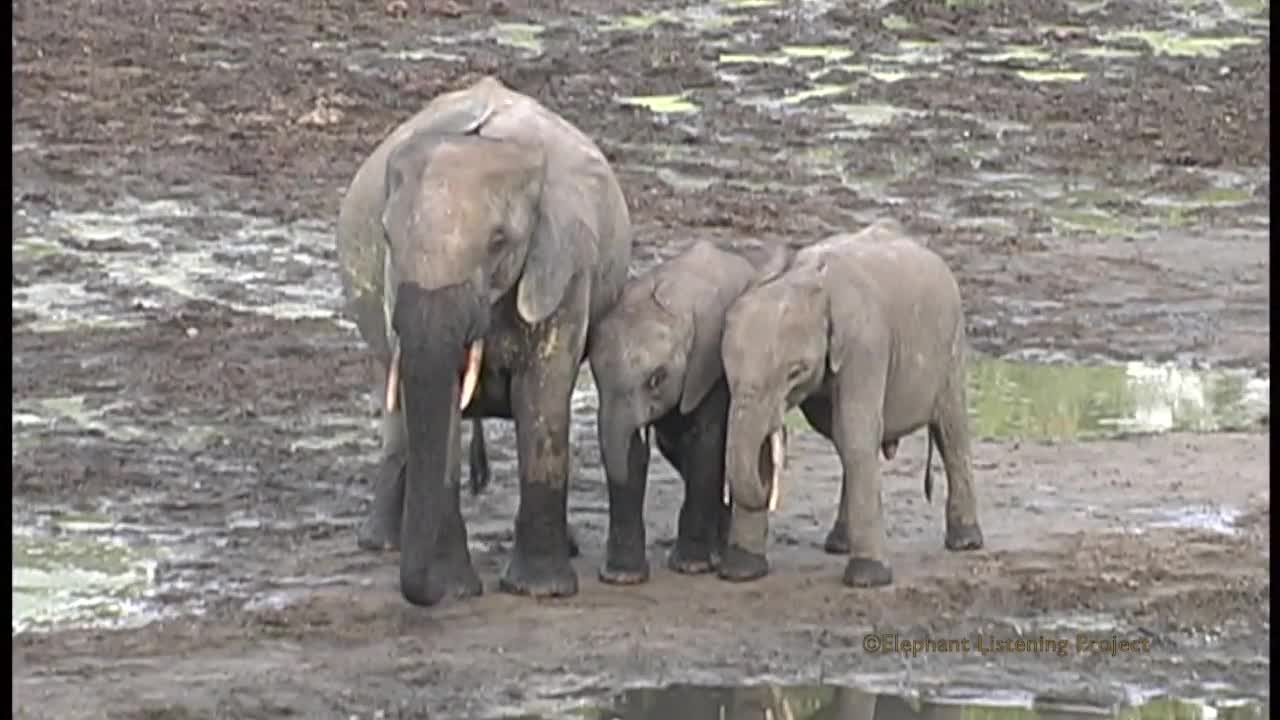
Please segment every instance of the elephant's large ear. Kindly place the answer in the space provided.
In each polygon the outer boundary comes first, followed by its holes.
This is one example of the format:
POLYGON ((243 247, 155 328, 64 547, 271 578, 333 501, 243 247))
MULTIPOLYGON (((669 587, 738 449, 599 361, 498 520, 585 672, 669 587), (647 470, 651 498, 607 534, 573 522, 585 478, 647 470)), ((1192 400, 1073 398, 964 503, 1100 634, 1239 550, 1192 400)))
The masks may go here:
POLYGON ((532 236, 524 268, 518 286, 516 302, 519 315, 530 324, 536 324, 546 319, 559 307, 575 274, 595 264, 595 254, 599 235, 592 209, 587 205, 586 194, 573 191, 582 189, 572 184, 566 188, 556 183, 544 182, 542 193, 539 218, 532 236))
POLYGON ((818 297, 814 300, 820 307, 825 316, 827 327, 827 361, 829 369, 833 374, 839 371, 848 348, 848 333, 849 323, 845 322, 844 311, 851 311, 853 308, 843 308, 838 296, 839 288, 832 288, 828 277, 829 267, 825 260, 819 262, 813 287, 818 297))
POLYGON ((745 288, 748 278, 743 276, 732 276, 728 273, 719 273, 720 268, 708 268, 707 291, 703 295, 704 301, 696 303, 693 309, 692 325, 693 337, 685 369, 679 408, 682 414, 687 414, 699 405, 725 372, 721 352, 725 321, 729 307, 745 288))

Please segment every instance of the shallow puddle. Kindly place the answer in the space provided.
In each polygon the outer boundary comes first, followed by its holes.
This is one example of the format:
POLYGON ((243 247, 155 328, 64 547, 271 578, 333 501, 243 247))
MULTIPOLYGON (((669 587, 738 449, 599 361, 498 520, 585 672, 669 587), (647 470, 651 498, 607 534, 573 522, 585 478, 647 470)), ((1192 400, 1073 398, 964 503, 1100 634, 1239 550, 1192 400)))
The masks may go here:
MULTIPOLYGON (((969 371, 968 403, 974 437, 981 439, 1027 439, 1048 440, 1091 439, 1176 431, 1203 432, 1255 429, 1269 417, 1269 381, 1247 371, 1224 370, 1202 371, 1133 362, 1121 365, 1078 365, 1035 363, 989 358, 974 358, 969 371)), ((808 430, 807 422, 797 408, 787 415, 786 423, 791 429, 808 430)))
POLYGON ((92 522, 77 523, 68 518, 50 528, 33 528, 14 525, 12 539, 13 560, 12 631, 16 634, 33 629, 68 624, 96 626, 116 626, 145 623, 156 615, 147 608, 146 598, 156 587, 158 563, 166 554, 156 546, 128 544, 119 536, 95 532, 104 524, 92 522))
POLYGON ((970 373, 969 406, 976 438, 1080 439, 1175 431, 1206 432, 1254 428, 1269 415, 1269 381, 1246 371, 1196 371, 1173 366, 1136 363, 1091 366, 1030 363, 996 359, 981 359, 974 362, 970 373))
POLYGON ((570 717, 591 720, 872 720, 954 719, 959 720, 1037 719, 1072 720, 1079 718, 1113 718, 1117 720, 1139 720, 1173 718, 1180 720, 1251 720, 1268 716, 1270 704, 1247 701, 1210 701, 1157 698, 1136 706, 1102 707, 1087 703, 1042 699, 1023 693, 977 693, 962 691, 910 696, 876 693, 843 686, 719 686, 671 685, 659 688, 639 688, 622 691, 603 703, 585 704, 565 712, 554 714, 519 715, 522 720, 548 720, 553 717, 570 717))

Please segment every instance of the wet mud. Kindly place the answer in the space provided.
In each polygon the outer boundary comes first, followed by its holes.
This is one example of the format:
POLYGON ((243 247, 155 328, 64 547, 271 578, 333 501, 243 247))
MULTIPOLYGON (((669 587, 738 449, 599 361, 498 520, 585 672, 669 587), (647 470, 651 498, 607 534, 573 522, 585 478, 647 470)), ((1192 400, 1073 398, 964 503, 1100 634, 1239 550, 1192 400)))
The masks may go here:
POLYGON ((799 717, 892 712, 866 700, 923 693, 934 700, 1020 697, 1019 707, 1138 705, 1154 697, 1269 700, 1269 4, 1231 2, 834 2, 592 3, 589 9, 531 2, 178 3, 17 4, 14 9, 13 372, 14 716, 27 718, 548 717, 567 711, 644 719, 665 711, 644 689, 677 684, 742 688, 741 717, 762 717, 756 685, 860 688, 856 702, 812 692, 786 706, 799 717), (593 427, 594 394, 585 372, 576 398, 570 518, 583 546, 578 597, 540 602, 498 594, 495 581, 511 547, 517 485, 510 424, 491 423, 492 489, 463 503, 484 597, 427 610, 406 606, 397 592, 395 555, 358 552, 353 529, 369 504, 377 443, 372 364, 341 308, 332 230, 339 197, 358 164, 384 133, 434 95, 490 72, 538 98, 592 134, 617 167, 637 229, 637 270, 703 237, 801 244, 891 213, 927 241, 956 269, 968 307, 976 468, 986 549, 961 555, 943 550, 943 507, 923 500, 924 434, 907 439, 882 473, 894 586, 868 592, 841 587, 842 560, 820 550, 835 510, 839 465, 829 445, 797 424, 780 508, 771 523, 770 577, 741 586, 664 570, 682 490, 669 466, 654 460, 647 507, 653 580, 627 589, 597 583, 608 513, 593 427), (976 639, 1069 641, 1072 651, 956 649, 976 639))

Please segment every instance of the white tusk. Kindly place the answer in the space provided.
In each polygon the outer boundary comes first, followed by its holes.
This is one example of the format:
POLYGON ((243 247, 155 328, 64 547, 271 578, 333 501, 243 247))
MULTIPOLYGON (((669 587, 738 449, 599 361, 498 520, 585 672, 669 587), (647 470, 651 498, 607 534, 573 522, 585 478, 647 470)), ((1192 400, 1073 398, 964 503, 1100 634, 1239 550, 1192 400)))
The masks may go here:
POLYGON ((393 340, 394 346, 387 374, 385 393, 385 409, 388 414, 395 413, 398 409, 400 364, 401 354, 398 340, 393 340))
POLYGON ((781 431, 774 431, 769 437, 772 470, 770 482, 770 490, 768 510, 772 512, 777 509, 780 495, 780 485, 785 457, 785 451, 784 442, 781 431))
POLYGON ((459 409, 464 411, 472 399, 478 383, 483 353, 483 339, 474 342, 467 351, 465 372, 463 376, 459 409))

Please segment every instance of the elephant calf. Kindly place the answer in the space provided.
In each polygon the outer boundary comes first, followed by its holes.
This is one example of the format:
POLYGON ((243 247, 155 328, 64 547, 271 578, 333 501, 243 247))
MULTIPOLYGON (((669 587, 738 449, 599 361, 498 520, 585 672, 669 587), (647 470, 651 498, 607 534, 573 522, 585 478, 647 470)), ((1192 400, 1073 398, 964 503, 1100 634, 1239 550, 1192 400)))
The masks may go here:
POLYGON ((785 413, 798 405, 813 428, 833 442, 843 466, 840 511, 827 547, 839 546, 847 530, 849 559, 842 580, 854 587, 885 586, 893 581, 886 555, 877 451, 890 455, 898 439, 928 425, 929 441, 940 449, 948 481, 945 546, 952 550, 978 549, 983 545, 973 485, 965 388, 963 308, 957 282, 940 256, 905 236, 899 223, 884 219, 855 234, 837 234, 796 252, 789 267, 775 278, 743 294, 728 311, 721 350, 730 396, 725 462, 733 503, 728 545, 718 571, 723 580, 746 581, 766 575, 767 497, 775 491, 783 444, 779 440, 785 413))
POLYGON ((669 568, 687 575, 711 571, 721 551, 729 511, 722 501, 725 427, 728 399, 720 350, 725 313, 732 302, 754 282, 782 269, 787 253, 781 247, 770 251, 738 253, 701 240, 680 254, 628 282, 618 302, 593 331, 589 361, 599 394, 597 429, 609 490, 610 520, 605 562, 598 575, 604 583, 625 584, 645 582, 649 577, 643 514, 652 427, 660 450, 685 481, 685 499, 679 515, 677 541, 667 560, 669 568))

